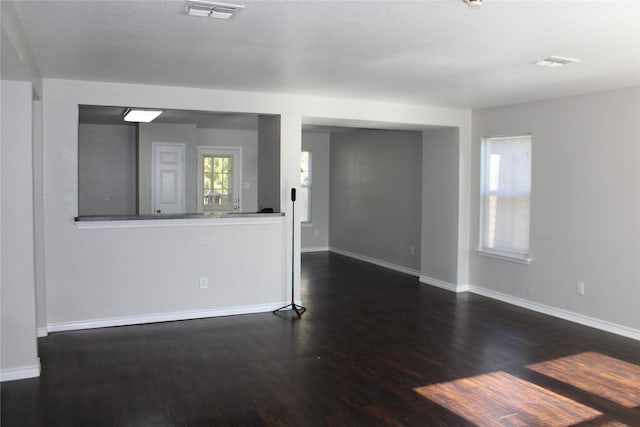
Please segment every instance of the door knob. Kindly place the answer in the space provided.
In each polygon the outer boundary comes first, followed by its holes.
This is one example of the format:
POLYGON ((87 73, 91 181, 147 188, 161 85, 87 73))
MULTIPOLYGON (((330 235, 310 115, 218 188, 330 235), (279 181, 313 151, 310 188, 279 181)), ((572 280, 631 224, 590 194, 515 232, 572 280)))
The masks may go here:
POLYGON ((156 213, 160 214, 161 213, 161 209, 157 209, 156 212, 156 213))

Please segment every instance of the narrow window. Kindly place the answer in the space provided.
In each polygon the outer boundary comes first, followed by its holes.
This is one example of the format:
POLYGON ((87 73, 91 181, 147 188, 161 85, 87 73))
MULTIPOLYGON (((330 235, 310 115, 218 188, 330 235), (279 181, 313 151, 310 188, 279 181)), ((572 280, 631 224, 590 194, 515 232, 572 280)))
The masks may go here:
POLYGON ((302 223, 311 223, 311 196, 312 174, 312 155, 310 151, 301 151, 301 184, 299 204, 300 208, 300 217, 302 223))
POLYGON ((480 245, 479 250, 481 254, 493 255, 528 263, 530 259, 529 247, 530 233, 531 167, 531 153, 532 139, 530 135, 521 136, 493 137, 484 138, 482 142, 481 210, 480 245))
POLYGON ((198 212, 217 211, 238 211, 240 207, 239 186, 241 179, 240 167, 241 153, 239 149, 226 149, 214 147, 198 147, 198 174, 199 178, 198 187, 198 212))
POLYGON ((204 168, 203 181, 204 194, 203 201, 204 209, 209 210, 216 207, 228 206, 232 204, 233 182, 232 176, 233 166, 232 157, 227 155, 218 156, 205 154, 203 157, 203 170, 204 168))

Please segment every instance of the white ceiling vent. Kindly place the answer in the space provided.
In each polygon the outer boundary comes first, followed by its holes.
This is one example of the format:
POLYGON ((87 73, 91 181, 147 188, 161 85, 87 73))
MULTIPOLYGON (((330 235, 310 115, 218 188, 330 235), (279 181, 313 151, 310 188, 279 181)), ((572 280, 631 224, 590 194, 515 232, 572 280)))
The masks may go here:
POLYGON ((572 58, 557 56, 554 55, 547 58, 545 58, 535 62, 535 64, 540 66, 553 68, 560 67, 567 64, 580 62, 580 60, 572 58))
POLYGON ((467 5, 470 9, 478 9, 482 6, 483 2, 483 0, 463 0, 467 5))
POLYGON ((186 8, 187 13, 192 16, 207 17, 221 19, 230 19, 245 7, 241 5, 237 5, 195 0, 190 0, 186 8))

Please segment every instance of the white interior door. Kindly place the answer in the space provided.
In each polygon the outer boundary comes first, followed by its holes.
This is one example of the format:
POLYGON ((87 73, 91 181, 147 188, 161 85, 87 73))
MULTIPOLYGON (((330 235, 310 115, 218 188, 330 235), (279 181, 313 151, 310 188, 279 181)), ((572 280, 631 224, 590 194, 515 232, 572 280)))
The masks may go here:
POLYGON ((154 168, 153 191, 153 210, 154 214, 181 214, 185 213, 185 204, 184 200, 185 186, 185 169, 184 164, 185 144, 153 143, 153 164, 154 168))
POLYGON ((200 146, 198 150, 198 212, 205 212, 210 211, 241 212, 241 183, 242 175, 241 166, 242 162, 241 157, 242 150, 238 147, 208 147, 200 146))

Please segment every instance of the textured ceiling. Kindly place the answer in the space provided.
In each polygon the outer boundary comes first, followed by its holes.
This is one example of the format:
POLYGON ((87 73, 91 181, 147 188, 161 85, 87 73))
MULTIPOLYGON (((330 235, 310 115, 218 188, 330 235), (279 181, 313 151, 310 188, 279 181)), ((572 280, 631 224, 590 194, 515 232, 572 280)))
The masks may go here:
POLYGON ((640 84, 640 1, 513 1, 487 0, 481 10, 469 10, 461 0, 421 1, 236 1, 247 7, 229 21, 190 17, 184 11, 187 1, 15 1, 15 7, 43 77, 135 83, 358 98, 465 108, 480 108, 571 95, 640 84), (578 57, 582 62, 555 69, 533 66, 534 61, 552 55, 578 57))

